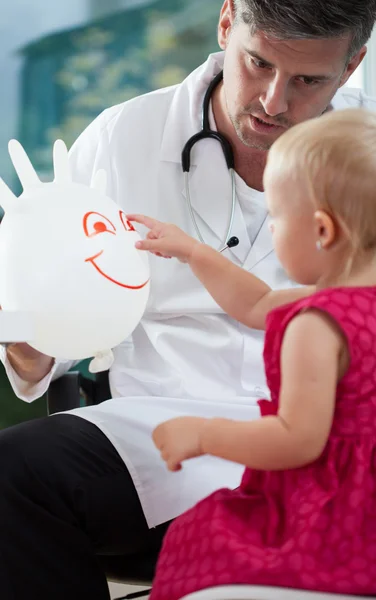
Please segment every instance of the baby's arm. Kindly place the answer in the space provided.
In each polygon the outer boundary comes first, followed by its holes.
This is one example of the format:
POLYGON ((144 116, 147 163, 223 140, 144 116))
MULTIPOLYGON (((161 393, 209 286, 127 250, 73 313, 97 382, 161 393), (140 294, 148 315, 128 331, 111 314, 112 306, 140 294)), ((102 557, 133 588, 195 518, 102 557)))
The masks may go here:
POLYGON ((234 264, 221 254, 208 246, 199 242, 188 235, 174 225, 162 223, 154 219, 140 215, 127 215, 128 219, 144 225, 150 229, 146 240, 137 243, 137 248, 147 250, 163 257, 176 257, 182 262, 188 263, 193 272, 224 311, 235 319, 251 328, 264 330, 267 313, 273 308, 296 301, 313 293, 315 288, 302 288, 274 291, 260 279, 234 264))
POLYGON ((331 319, 319 311, 309 311, 299 315, 289 324, 284 337, 281 356, 281 375, 280 408, 277 416, 270 416, 254 422, 240 422, 216 419, 207 422, 202 435, 202 448, 203 452, 243 464, 251 468, 267 470, 292 469, 311 463, 320 456, 327 442, 333 419, 337 382, 347 368, 347 349, 341 332, 331 319))
POLYGON ((194 273, 214 299, 225 312, 238 321, 253 329, 265 329, 265 323, 267 315, 272 309, 301 299, 315 292, 315 287, 308 287, 279 290, 273 290, 262 280, 238 266, 211 248, 203 244, 196 244, 187 262, 194 273))
POLYGON ((312 462, 320 456, 327 442, 333 419, 337 382, 347 369, 348 358, 347 349, 341 333, 335 324, 323 313, 316 311, 308 311, 297 316, 289 325, 284 336, 281 358, 281 368, 282 384, 280 392, 280 408, 277 416, 271 416, 250 422, 243 422, 217 418, 211 419, 184 417, 170 420, 157 427, 153 435, 154 441, 171 471, 178 470, 184 460, 202 455, 208 454, 245 465, 251 468, 263 470, 282 470, 300 467, 312 462))

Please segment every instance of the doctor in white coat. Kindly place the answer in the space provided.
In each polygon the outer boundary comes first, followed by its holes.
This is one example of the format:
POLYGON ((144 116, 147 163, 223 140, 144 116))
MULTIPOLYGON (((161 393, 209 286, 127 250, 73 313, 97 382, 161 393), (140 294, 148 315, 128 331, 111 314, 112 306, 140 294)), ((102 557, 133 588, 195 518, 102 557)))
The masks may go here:
MULTIPOLYGON (((192 460, 177 474, 168 473, 151 441, 151 432, 158 423, 178 415, 219 416, 245 420, 258 417, 257 399, 268 396, 262 364, 263 334, 243 327, 223 313, 184 264, 152 258, 152 291, 146 314, 132 336, 115 349, 115 361, 110 374, 112 399, 98 406, 83 408, 0 432, 0 524, 0 576, 12 599, 75 600, 81 597, 102 600, 108 597, 104 576, 97 563, 96 554, 135 552, 159 547, 166 523, 220 486, 237 486, 243 467, 208 457, 192 460), (22 564, 23 580, 17 575, 22 564)), ((296 0, 293 12, 290 0, 277 0, 268 6, 260 0, 224 1, 217 32, 222 52, 212 55, 181 84, 140 97, 106 110, 87 128, 70 151, 74 179, 88 184, 98 168, 105 168, 109 177, 109 193, 127 213, 142 213, 175 223, 192 235, 197 234, 188 208, 181 163, 181 152, 188 139, 202 128, 202 101, 212 79, 224 68, 224 81, 215 89, 209 108, 210 127, 226 135, 234 150, 236 197, 232 235, 239 237, 239 245, 226 251, 229 258, 276 288, 292 286, 274 256, 263 194, 262 177, 268 147, 290 126, 328 111, 361 105, 376 110, 376 101, 365 97, 360 91, 342 87, 363 58, 376 15, 376 0, 350 4, 344 0, 296 0)), ((219 142, 203 140, 193 148, 189 187, 194 215, 205 242, 217 248, 224 245, 231 206, 231 180, 219 142)), ((50 381, 72 366, 71 360, 54 361, 22 344, 3 349, 1 356, 14 392, 29 403, 46 391, 50 381)))

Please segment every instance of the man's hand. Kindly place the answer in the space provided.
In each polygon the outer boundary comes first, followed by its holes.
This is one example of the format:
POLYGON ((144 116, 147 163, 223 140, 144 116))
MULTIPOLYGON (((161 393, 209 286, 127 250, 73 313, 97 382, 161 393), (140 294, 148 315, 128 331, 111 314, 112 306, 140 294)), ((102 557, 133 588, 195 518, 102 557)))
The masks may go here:
POLYGON ((181 461, 200 456, 204 453, 201 446, 203 431, 207 424, 208 419, 195 417, 179 417, 163 423, 156 428, 153 433, 153 440, 167 466, 170 471, 177 471, 182 468, 181 461))
POLYGON ((147 235, 146 239, 136 243, 136 247, 141 250, 146 250, 158 256, 166 258, 175 257, 184 263, 189 263, 193 250, 199 243, 198 241, 188 235, 175 225, 163 223, 155 219, 142 215, 132 214, 127 216, 128 220, 144 225, 150 230, 147 235))
MULTIPOLYGON (((6 351, 8 359, 12 367, 23 380, 33 384, 37 383, 43 379, 50 371, 54 363, 54 359, 45 355, 33 348, 28 344, 24 342, 7 343, 7 349, 6 351)), ((0 311, 3 309, 0 305, 0 311)))

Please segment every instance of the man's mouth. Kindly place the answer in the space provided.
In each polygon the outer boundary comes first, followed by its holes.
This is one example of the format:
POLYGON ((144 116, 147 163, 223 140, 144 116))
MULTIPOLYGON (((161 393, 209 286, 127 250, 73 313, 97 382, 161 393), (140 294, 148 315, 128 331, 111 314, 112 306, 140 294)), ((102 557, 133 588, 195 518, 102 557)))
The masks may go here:
POLYGON ((260 133, 270 133, 279 130, 285 129, 285 127, 281 126, 281 125, 265 121, 259 117, 253 116, 255 115, 250 115, 251 124, 253 129, 256 131, 260 133))
POLYGON ((271 127, 283 127, 279 124, 268 121, 265 120, 259 117, 256 116, 254 117, 259 123, 270 126, 271 127))

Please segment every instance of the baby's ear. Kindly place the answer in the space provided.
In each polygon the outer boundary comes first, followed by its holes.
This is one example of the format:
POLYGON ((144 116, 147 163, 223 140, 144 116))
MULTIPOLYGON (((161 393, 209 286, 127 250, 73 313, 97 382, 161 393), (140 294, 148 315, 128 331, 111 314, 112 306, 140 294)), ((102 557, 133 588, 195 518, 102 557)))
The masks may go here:
POLYGON ((8 144, 9 153, 13 164, 23 188, 25 190, 30 187, 42 184, 32 165, 30 160, 23 147, 18 141, 13 139, 8 144))
POLYGON ((55 177, 54 181, 59 184, 66 184, 72 182, 71 172, 69 162, 69 157, 67 148, 65 144, 62 140, 58 140, 54 143, 53 152, 53 157, 54 173, 55 177))
POLYGON ((91 184, 91 188, 96 190, 104 194, 105 196, 107 189, 107 174, 105 170, 103 169, 99 169, 95 174, 92 179, 91 184))
POLYGON ((336 240, 336 226, 332 217, 326 211, 322 210, 317 210, 314 214, 314 222, 316 233, 316 240, 320 243, 320 247, 324 249, 328 249, 336 240))

